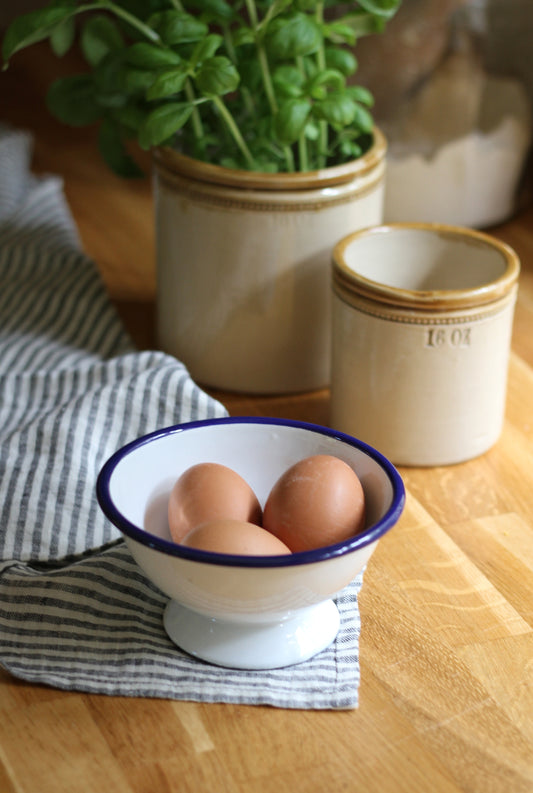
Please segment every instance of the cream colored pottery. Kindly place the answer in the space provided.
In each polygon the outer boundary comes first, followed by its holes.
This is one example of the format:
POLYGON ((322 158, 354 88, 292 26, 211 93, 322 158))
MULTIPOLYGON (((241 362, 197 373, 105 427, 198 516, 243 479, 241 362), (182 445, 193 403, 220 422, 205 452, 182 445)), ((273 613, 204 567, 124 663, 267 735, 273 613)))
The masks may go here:
POLYGON ((314 172, 291 174, 264 174, 226 169, 196 161, 164 148, 155 154, 155 185, 157 257, 157 333, 159 346, 185 363, 196 382, 215 388, 253 393, 286 393, 316 389, 329 384, 331 319, 330 264, 332 246, 350 231, 382 221, 386 143, 377 129, 374 144, 364 157, 346 165, 314 172))
POLYGON ((489 235, 463 228, 433 224, 399 224, 370 228, 350 235, 338 243, 333 252, 333 321, 332 348, 331 425, 373 445, 397 464, 423 466, 457 463, 482 454, 496 442, 501 432, 505 406, 508 360, 520 262, 513 250, 489 235))

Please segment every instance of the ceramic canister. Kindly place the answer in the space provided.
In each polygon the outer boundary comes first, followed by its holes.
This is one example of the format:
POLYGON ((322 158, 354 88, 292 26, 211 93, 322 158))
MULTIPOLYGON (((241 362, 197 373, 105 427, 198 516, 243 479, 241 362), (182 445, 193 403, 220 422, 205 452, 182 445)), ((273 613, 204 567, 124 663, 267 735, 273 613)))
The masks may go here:
POLYGON ((169 149, 156 150, 154 157, 157 258, 157 341, 160 348, 182 360, 197 383, 215 388, 250 393, 285 393, 312 390, 330 385, 331 316, 329 260, 334 243, 349 231, 382 222, 386 141, 376 129, 372 147, 360 158, 346 164, 311 172, 270 174, 233 170, 194 160, 169 149))
POLYGON ((331 425, 375 446, 398 465, 432 466, 457 463, 482 454, 498 440, 503 424, 511 333, 520 261, 513 250, 492 236, 465 228, 435 224, 399 223, 360 230, 342 239, 333 250, 333 271, 331 425))

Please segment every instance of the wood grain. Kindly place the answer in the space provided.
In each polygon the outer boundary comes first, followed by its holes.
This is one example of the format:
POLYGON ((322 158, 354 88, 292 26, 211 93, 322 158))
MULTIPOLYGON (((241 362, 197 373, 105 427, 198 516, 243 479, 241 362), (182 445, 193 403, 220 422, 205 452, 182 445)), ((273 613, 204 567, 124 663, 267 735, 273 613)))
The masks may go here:
MULTIPOLYGON (((199 793, 216 790, 225 793, 313 793, 317 791, 383 793, 533 793, 533 208, 528 207, 492 232, 517 249, 522 265, 509 374, 506 420, 500 441, 484 456, 453 467, 400 469, 408 490, 407 507, 398 526, 381 541, 366 570, 360 605, 362 618, 360 707, 348 712, 309 712, 257 707, 92 696, 31 685, 0 672, 0 793, 92 793, 103 790, 109 793, 199 793)), ((122 182, 105 171, 95 151, 95 130, 65 130, 47 115, 42 95, 49 78, 73 65, 69 62, 57 63, 41 45, 17 57, 10 71, 0 76, 2 120, 35 133, 35 169, 60 174, 87 252, 95 259, 122 318, 140 347, 153 345, 155 273, 151 191, 149 182, 122 182)), ((308 394, 263 398, 217 393, 232 414, 269 415, 329 423, 329 396, 326 390, 308 394)))

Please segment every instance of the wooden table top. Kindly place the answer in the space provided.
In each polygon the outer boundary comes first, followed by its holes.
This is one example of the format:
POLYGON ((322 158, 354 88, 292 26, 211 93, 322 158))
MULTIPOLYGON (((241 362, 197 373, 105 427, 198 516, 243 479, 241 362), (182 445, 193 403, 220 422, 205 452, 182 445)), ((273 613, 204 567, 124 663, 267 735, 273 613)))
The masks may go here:
MULTIPOLYGON (((20 682, 0 672, 0 792, 5 793, 82 793, 105 790, 109 793, 259 792, 360 791, 367 793, 524 793, 533 791, 533 210, 531 206, 491 232, 515 247, 523 265, 514 328, 505 426, 500 440, 486 455, 460 465, 426 469, 400 468, 408 491, 407 507, 398 526, 382 539, 367 568, 360 603, 362 630, 360 645, 361 680, 359 709, 348 711, 292 711, 264 707, 127 699, 65 692, 20 682)), ((125 322, 140 346, 151 346, 155 279, 151 189, 149 182, 124 182, 110 174, 97 158, 94 130, 65 130, 48 116, 42 100, 44 88, 58 67, 42 47, 18 56, 12 68, 0 78, 0 119, 35 133, 35 169, 63 175, 67 196, 87 252, 94 258, 125 322)), ((269 415, 328 423, 328 391, 295 396, 262 398, 217 393, 232 414, 269 415)))

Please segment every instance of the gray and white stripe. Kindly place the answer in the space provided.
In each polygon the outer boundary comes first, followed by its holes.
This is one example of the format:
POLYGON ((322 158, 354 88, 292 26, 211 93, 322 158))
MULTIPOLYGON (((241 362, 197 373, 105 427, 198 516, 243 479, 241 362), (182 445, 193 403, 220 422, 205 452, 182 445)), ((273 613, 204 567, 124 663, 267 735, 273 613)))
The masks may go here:
POLYGON ((30 136, 0 129, 0 663, 16 677, 65 689, 129 696, 146 696, 214 702, 265 704, 295 708, 347 708, 356 706, 359 680, 358 643, 360 626, 357 599, 361 576, 337 598, 343 626, 335 643, 312 660, 284 670, 253 672, 220 669, 187 656, 170 642, 161 621, 166 598, 143 576, 114 527, 103 517, 95 498, 96 476, 107 457, 127 441, 163 426, 226 414, 225 408, 198 388, 181 362, 158 351, 136 352, 107 296, 96 267, 80 250, 78 235, 64 199, 61 181, 55 178, 37 179, 29 172, 30 136))
POLYGON ((2 576, 2 602, 0 606, 0 628, 2 632, 2 664, 16 676, 35 682, 43 682, 60 688, 127 696, 145 696, 213 702, 251 703, 294 708, 353 708, 358 682, 357 627, 352 617, 361 578, 344 590, 337 602, 343 625, 339 640, 310 661, 284 669, 261 672, 219 669, 183 654, 168 639, 162 625, 162 613, 167 601, 141 574, 124 545, 121 543, 66 567, 51 571, 40 571, 19 563, 6 563, 2 576))

